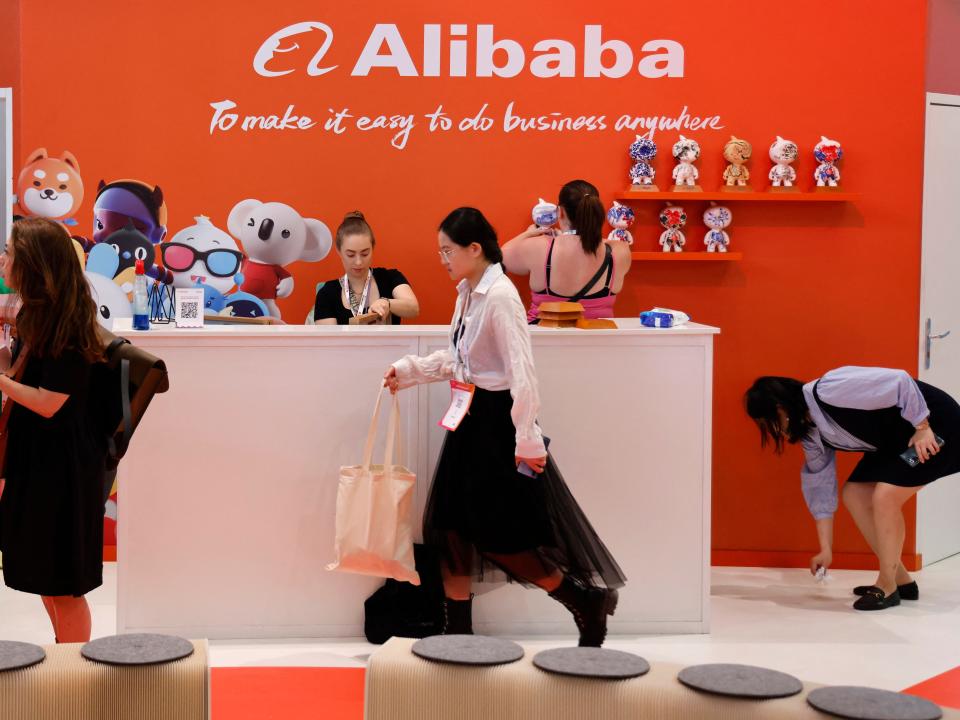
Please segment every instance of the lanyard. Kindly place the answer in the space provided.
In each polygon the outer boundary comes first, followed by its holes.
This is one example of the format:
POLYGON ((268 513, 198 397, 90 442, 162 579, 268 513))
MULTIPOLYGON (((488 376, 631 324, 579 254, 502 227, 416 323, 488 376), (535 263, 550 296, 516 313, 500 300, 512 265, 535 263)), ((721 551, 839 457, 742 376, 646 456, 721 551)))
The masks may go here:
POLYGON ((350 289, 348 276, 346 272, 340 280, 342 287, 344 305, 350 309, 353 316, 364 314, 367 309, 367 300, 372 281, 372 272, 368 269, 368 274, 364 290, 362 294, 358 310, 354 310, 352 303, 350 301, 350 289))
POLYGON ((466 327, 465 325, 466 315, 470 302, 470 296, 469 292, 464 301, 462 309, 458 319, 457 325, 453 332, 452 339, 454 347, 456 351, 458 364, 464 368, 465 372, 465 379, 469 380, 469 370, 467 357, 464 354, 462 345, 464 340, 466 327))

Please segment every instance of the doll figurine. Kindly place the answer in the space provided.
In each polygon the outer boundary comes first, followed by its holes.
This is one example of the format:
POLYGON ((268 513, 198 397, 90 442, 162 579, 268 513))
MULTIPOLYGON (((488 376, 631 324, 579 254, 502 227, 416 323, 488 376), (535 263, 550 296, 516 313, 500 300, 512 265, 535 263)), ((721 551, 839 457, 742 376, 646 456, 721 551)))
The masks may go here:
POLYGON ((729 163, 723 173, 723 179, 726 186, 732 186, 745 187, 751 175, 745 164, 752 154, 752 145, 745 140, 732 136, 724 147, 723 156, 729 163))
POLYGON ((725 230, 730 224, 732 220, 732 212, 726 207, 713 204, 705 211, 703 217, 705 225, 709 228, 705 235, 704 240, 708 252, 727 252, 730 241, 730 237, 725 230))
POLYGON ((557 205, 548 202, 539 197, 539 203, 532 208, 532 218, 537 227, 542 229, 551 228, 558 220, 558 209, 557 205))
POLYGON ((789 165, 798 157, 798 149, 797 144, 778 136, 769 151, 769 157, 775 164, 771 169, 768 176, 772 183, 772 187, 792 187, 796 176, 796 170, 789 165))
POLYGON ((635 186, 642 186, 646 189, 656 189, 653 183, 655 172, 651 164, 657 153, 657 146, 652 139, 638 135, 635 140, 630 146, 629 153, 631 158, 636 161, 630 170, 631 183, 635 186))
POLYGON ((700 146, 695 140, 686 138, 680 134, 680 140, 674 144, 672 150, 674 158, 678 163, 671 174, 677 187, 683 186, 694 187, 698 178, 698 170, 693 164, 700 156, 700 146))
POLYGON ((843 156, 843 151, 839 142, 821 136, 821 140, 814 148, 815 159, 820 163, 814 173, 817 187, 836 187, 840 178, 840 171, 835 165, 843 156))
POLYGON ((684 210, 678 206, 668 205, 660 213, 659 220, 665 231, 661 234, 659 242, 663 252, 681 252, 686 241, 684 234, 681 229, 685 225, 687 218, 684 210))
POLYGON ((607 213, 607 221, 613 229, 607 237, 607 241, 620 241, 625 242, 629 245, 633 245, 633 239, 629 229, 635 219, 635 214, 631 207, 623 205, 615 201, 607 213))

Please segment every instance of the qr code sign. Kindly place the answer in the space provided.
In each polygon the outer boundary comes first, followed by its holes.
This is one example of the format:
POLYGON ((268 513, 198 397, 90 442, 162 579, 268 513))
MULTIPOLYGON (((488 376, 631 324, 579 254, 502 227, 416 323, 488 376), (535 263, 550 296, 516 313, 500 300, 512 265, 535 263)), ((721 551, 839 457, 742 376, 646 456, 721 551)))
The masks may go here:
POLYGON ((178 327, 202 327, 204 320, 204 303, 203 290, 197 288, 181 289, 177 288, 176 293, 176 323, 178 327))

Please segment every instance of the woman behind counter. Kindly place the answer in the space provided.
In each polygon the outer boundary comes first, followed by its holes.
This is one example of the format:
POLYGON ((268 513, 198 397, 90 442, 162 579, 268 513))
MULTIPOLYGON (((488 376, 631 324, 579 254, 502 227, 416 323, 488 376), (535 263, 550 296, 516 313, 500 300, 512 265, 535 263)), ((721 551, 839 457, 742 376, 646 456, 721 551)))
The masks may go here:
POLYGON ((503 246, 503 264, 509 273, 530 276, 531 303, 527 316, 528 322, 537 323, 539 305, 544 302, 577 301, 583 306, 585 318, 613 318, 616 295, 621 290, 632 260, 630 245, 620 241, 605 242, 600 234, 606 216, 597 189, 585 180, 573 180, 564 185, 559 194, 559 233, 533 225, 503 246))
POLYGON ((407 280, 399 270, 370 266, 376 241, 372 230, 361 212, 355 210, 345 216, 336 233, 336 247, 344 268, 344 275, 337 279, 325 282, 317 292, 314 311, 314 323, 318 325, 348 324, 351 317, 372 313, 379 315, 378 324, 400 324, 401 318, 412 319, 419 315, 419 304, 407 280))

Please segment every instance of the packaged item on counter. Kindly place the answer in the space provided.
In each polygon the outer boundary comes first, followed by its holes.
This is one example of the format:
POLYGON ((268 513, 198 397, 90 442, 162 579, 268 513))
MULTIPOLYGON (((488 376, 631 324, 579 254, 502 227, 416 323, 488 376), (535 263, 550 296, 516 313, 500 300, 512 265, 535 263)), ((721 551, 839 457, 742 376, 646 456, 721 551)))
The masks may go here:
POLYGON ((681 311, 656 307, 648 311, 640 312, 641 325, 648 327, 666 328, 675 327, 684 324, 690 320, 690 317, 685 313, 681 311))

